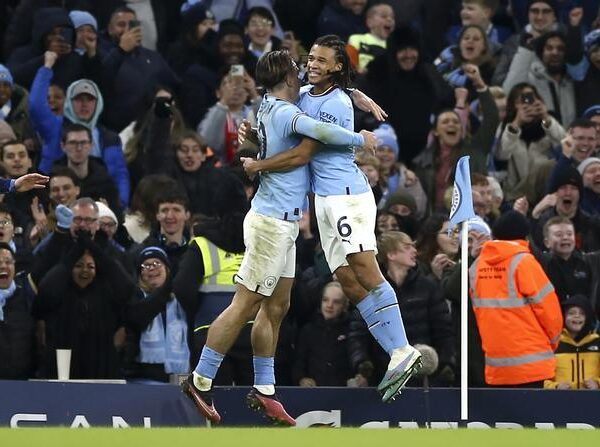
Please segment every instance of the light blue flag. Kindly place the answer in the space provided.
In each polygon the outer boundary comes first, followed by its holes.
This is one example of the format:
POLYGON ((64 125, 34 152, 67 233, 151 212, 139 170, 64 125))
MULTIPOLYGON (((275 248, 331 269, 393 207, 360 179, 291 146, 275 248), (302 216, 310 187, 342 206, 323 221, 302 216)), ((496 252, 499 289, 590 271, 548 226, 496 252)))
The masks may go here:
POLYGON ((448 233, 450 234, 455 226, 475 216, 473 208, 471 182, 470 177, 469 156, 463 156, 458 160, 455 175, 451 209, 449 217, 448 233))

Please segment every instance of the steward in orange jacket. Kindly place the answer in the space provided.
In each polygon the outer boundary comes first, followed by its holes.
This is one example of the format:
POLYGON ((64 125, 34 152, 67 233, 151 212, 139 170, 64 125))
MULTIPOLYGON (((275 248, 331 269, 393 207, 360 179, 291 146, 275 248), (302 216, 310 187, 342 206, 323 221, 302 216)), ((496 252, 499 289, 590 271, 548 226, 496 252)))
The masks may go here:
POLYGON ((496 239, 485 243, 479 256, 470 267, 470 295, 480 334, 485 358, 485 380, 488 385, 522 385, 554 378, 556 361, 554 354, 562 328, 562 315, 558 299, 553 287, 541 266, 531 253, 528 242, 524 240, 529 232, 529 226, 525 217, 514 211, 509 211, 498 219, 493 232, 496 239))

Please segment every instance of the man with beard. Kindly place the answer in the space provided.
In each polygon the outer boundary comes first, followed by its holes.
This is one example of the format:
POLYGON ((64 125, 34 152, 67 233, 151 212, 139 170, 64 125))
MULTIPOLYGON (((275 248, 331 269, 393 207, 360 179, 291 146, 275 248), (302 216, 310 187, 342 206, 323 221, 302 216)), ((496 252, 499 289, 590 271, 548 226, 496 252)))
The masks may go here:
POLYGON ((527 82, 536 88, 547 107, 563 126, 570 124, 576 118, 574 82, 566 70, 566 37, 560 31, 553 31, 545 34, 528 44, 522 43, 516 53, 502 87, 505 91, 509 91, 518 83, 527 82))
POLYGON ((533 239, 537 247, 543 247, 543 229, 546 222, 552 217, 561 216, 571 219, 574 224, 576 247, 584 251, 600 250, 600 219, 589 215, 579 207, 583 186, 582 178, 579 172, 573 166, 568 166, 553 179, 550 188, 550 194, 546 195, 534 208, 531 215, 533 222, 533 239))

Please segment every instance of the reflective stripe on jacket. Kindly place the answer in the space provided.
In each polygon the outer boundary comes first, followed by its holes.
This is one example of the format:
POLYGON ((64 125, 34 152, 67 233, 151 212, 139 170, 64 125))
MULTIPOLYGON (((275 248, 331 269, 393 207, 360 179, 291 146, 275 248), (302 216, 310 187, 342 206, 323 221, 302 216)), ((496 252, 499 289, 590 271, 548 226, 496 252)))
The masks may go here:
POLYGON ((470 296, 481 336, 483 349, 485 356, 485 382, 492 385, 516 385, 548 379, 554 376, 555 366, 554 353, 562 327, 562 316, 558 299, 548 278, 540 265, 530 252, 527 241, 507 241, 494 240, 485 243, 479 257, 470 268, 470 296))
POLYGON ((243 257, 243 253, 230 253, 220 248, 204 237, 194 237, 190 243, 195 243, 201 252, 204 268, 204 277, 199 289, 199 306, 195 320, 195 331, 207 328, 214 320, 231 302, 236 289, 235 277, 240 267, 243 257))

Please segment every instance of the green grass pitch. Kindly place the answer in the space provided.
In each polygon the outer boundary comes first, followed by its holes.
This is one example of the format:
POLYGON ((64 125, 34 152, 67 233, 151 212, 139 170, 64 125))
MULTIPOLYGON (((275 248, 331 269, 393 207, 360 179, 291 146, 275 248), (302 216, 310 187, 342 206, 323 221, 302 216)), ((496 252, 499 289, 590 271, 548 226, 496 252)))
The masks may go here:
POLYGON ((79 429, 57 428, 34 428, 32 429, 0 429, 0 445, 8 447, 32 446, 43 447, 94 447, 98 446, 117 447, 185 447, 189 446, 220 447, 225 446, 248 447, 347 447, 358 446, 373 447, 382 446, 449 447, 453 446, 468 447, 489 447, 542 446, 546 447, 585 446, 597 445, 600 440, 600 432, 596 430, 515 430, 498 429, 486 430, 439 430, 324 428, 301 429, 231 428, 203 429, 199 428, 161 429, 123 429, 101 428, 79 429))

